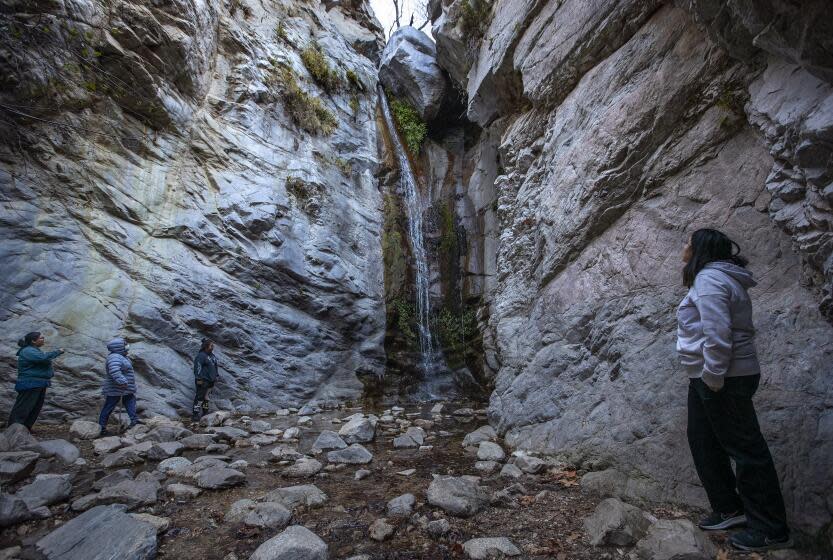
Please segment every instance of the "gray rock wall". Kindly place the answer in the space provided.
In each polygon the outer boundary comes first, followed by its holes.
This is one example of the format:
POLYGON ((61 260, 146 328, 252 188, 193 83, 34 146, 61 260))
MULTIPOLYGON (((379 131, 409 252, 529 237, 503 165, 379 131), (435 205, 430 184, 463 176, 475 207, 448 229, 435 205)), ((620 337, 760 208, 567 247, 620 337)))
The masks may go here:
MULTIPOLYGON (((621 492, 638 499, 704 503, 684 436, 687 381, 675 358, 675 309, 685 292, 680 280, 681 252, 688 235, 699 227, 720 227, 741 244, 760 283, 752 292, 764 380, 756 400, 762 425, 776 460, 794 527, 814 533, 829 527, 833 512, 833 329, 830 311, 833 271, 830 194, 833 128, 829 21, 818 16, 825 2, 735 2, 527 1, 496 0, 489 25, 464 79, 470 120, 485 127, 467 165, 474 170, 496 169, 497 224, 481 240, 483 287, 490 309, 484 340, 486 358, 497 373, 489 417, 512 446, 560 453, 590 469, 616 468, 621 492), (497 132, 497 156, 488 148, 497 132)), ((453 14, 458 2, 444 2, 433 29, 438 34, 439 62, 459 81, 461 55, 453 14)), ((489 193, 474 172, 467 186, 471 201, 489 193)))
POLYGON ((105 2, 88 0, 71 2, 14 2, 13 10, 3 9, 4 41, 0 119, 6 122, 0 143, 0 268, 5 272, 0 300, 1 409, 10 408, 17 338, 34 328, 46 333, 49 347, 64 346, 68 353, 56 361, 56 373, 44 417, 89 413, 99 406, 99 388, 107 339, 120 334, 128 339, 138 374, 140 408, 170 414, 189 406, 193 388, 191 360, 203 335, 215 338, 223 370, 215 397, 254 407, 358 396, 362 388, 356 374, 381 375, 384 368, 380 196, 376 183, 375 68, 381 29, 358 1, 352 9, 286 1, 105 2), (282 66, 291 67, 301 88, 320 100, 339 122, 332 135, 307 133, 295 124, 275 82, 282 66), (362 83, 327 95, 306 70, 299 54, 314 41, 342 78, 351 69, 362 83))

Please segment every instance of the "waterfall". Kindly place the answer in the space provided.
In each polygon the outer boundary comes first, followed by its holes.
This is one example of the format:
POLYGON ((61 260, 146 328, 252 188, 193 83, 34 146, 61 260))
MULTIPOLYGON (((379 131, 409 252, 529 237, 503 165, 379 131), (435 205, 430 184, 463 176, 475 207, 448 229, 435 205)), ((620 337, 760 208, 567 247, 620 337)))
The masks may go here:
POLYGON ((415 264, 415 279, 418 327, 422 366, 426 374, 436 367, 439 357, 434 348, 434 342, 430 328, 429 271, 423 233, 423 213, 425 209, 424 203, 406 151, 399 138, 386 96, 381 86, 379 86, 379 97, 385 121, 400 168, 401 185, 404 190, 408 221, 408 231, 415 264))

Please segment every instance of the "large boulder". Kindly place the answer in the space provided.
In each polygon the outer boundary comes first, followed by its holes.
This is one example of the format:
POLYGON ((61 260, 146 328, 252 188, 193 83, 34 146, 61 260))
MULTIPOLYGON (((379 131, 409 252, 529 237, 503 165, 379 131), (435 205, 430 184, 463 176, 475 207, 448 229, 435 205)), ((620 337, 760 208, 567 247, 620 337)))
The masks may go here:
POLYGON ((475 477, 464 476, 464 477, 436 476, 429 486, 426 494, 429 503, 434 506, 439 507, 450 514, 459 517, 471 517, 489 504, 489 495, 486 489, 479 485, 479 479, 475 477))
POLYGON ((156 557, 157 545, 157 533, 156 528, 125 513, 121 506, 97 506, 68 521, 35 543, 37 550, 49 560, 109 560, 118 558, 120 560, 151 560, 156 557))
POLYGON ((260 545, 251 556, 249 560, 328 560, 328 549, 326 543, 314 533, 302 526, 294 525, 286 529, 281 533, 260 545))
POLYGON ((142 506, 154 505, 158 499, 158 494, 161 487, 159 481, 151 474, 147 472, 142 472, 134 480, 126 480, 110 486, 105 486, 99 493, 95 501, 99 505, 116 504, 124 504, 129 510, 142 506))
POLYGON ((436 41, 437 62, 445 70, 453 81, 464 91, 467 83, 467 75, 471 66, 472 57, 469 45, 474 39, 463 30, 462 19, 462 11, 469 0, 454 0, 450 2, 443 2, 442 9, 432 26, 432 34, 436 41))
POLYGON ((426 34, 410 26, 403 26, 392 34, 382 54, 379 70, 379 81, 395 96, 407 100, 418 112, 425 121, 433 119, 438 113, 443 102, 447 86, 447 81, 443 72, 436 60, 437 54, 435 45, 426 34))
POLYGON ((34 509, 43 506, 48 506, 68 499, 72 491, 71 477, 67 474, 41 474, 36 477, 34 481, 18 490, 16 496, 24 500, 30 509, 34 509))
POLYGON ((22 498, 14 495, 4 494, 0 494, 0 529, 30 520, 47 518, 51 515, 49 509, 44 506, 34 508, 30 508, 26 501, 22 498))

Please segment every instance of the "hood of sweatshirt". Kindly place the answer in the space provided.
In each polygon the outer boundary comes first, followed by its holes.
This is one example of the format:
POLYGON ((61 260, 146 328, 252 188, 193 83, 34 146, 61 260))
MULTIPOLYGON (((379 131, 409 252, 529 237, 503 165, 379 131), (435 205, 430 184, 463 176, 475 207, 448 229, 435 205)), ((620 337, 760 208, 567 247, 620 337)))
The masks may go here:
POLYGON ((110 341, 107 345, 108 351, 112 353, 125 354, 126 348, 126 344, 123 338, 115 338, 110 341))
POLYGON ((715 261, 705 265, 704 269, 713 269, 718 270, 730 276, 740 283, 746 290, 757 285, 756 281, 753 278, 751 271, 728 261, 715 261))

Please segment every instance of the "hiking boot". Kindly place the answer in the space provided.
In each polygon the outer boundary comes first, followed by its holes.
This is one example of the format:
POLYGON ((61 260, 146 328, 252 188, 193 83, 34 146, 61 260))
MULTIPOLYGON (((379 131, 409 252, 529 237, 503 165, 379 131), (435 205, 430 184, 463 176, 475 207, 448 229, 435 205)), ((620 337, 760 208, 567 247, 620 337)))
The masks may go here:
POLYGON ((143 423, 141 420, 137 420, 129 423, 128 430, 133 428, 138 425, 144 425, 144 421, 143 423))
POLYGON ((102 438, 104 437, 108 437, 111 435, 113 435, 106 429, 102 428, 98 437, 102 438))
POLYGON ((714 512, 699 521, 698 526, 704 530, 723 530, 737 526, 745 525, 747 521, 746 517, 743 512, 738 511, 726 514, 714 512))
POLYGON ((793 547, 793 542, 789 535, 772 537, 766 535, 759 531, 751 530, 747 530, 736 534, 730 538, 731 545, 736 549, 748 552, 755 552, 788 548, 793 547))

